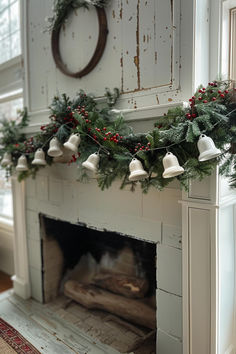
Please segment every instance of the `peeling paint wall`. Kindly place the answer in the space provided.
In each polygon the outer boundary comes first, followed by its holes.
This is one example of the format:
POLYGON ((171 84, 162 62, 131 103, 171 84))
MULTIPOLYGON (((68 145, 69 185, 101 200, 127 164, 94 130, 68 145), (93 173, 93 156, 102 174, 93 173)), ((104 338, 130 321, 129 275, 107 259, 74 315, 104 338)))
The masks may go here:
MULTIPOLYGON (((121 108, 137 108, 180 100, 179 80, 180 62, 180 0, 112 0, 106 11, 109 31, 106 48, 100 61, 94 70, 86 76, 80 79, 76 79, 65 76, 56 68, 51 54, 50 35, 43 32, 46 26, 45 17, 51 15, 52 1, 40 0, 28 0, 27 5, 28 16, 27 31, 28 40, 29 86, 30 97, 29 101, 30 111, 38 111, 47 107, 56 91, 65 92, 72 95, 81 88, 93 93, 98 97, 103 96, 105 87, 118 87, 122 94, 121 108)), ((98 21, 95 9, 91 7, 89 11, 82 9, 76 10, 74 14, 68 18, 66 24, 62 27, 60 42, 62 57, 68 68, 77 71, 85 66, 91 57, 95 48, 98 37, 98 21)))

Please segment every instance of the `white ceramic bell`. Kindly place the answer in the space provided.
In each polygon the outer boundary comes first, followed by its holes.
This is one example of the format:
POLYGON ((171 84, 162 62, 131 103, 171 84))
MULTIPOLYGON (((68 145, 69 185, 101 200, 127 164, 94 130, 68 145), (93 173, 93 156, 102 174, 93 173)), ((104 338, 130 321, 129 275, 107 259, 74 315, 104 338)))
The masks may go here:
POLYGON ((64 147, 74 152, 75 153, 79 152, 78 151, 78 147, 80 143, 81 139, 80 140, 80 135, 78 134, 72 134, 69 139, 65 144, 64 142, 64 147))
POLYGON ((143 168, 141 161, 135 158, 133 158, 129 165, 130 174, 129 176, 129 180, 132 181, 138 181, 144 179, 148 177, 148 174, 143 168))
POLYGON ((47 153, 49 156, 54 157, 61 156, 63 153, 60 147, 60 144, 58 139, 56 138, 58 137, 54 137, 50 142, 49 147, 49 149, 47 153))
POLYGON ((180 166, 178 161, 177 157, 170 152, 167 152, 167 153, 163 159, 164 172, 163 173, 163 178, 171 178, 179 175, 183 173, 184 173, 184 168, 180 166))
POLYGON ((32 162, 33 165, 42 165, 42 166, 46 165, 45 154, 43 150, 44 149, 39 148, 39 150, 38 148, 35 154, 34 159, 32 162))
POLYGON ((213 140, 209 137, 203 134, 201 135, 200 135, 197 146, 200 154, 198 158, 199 161, 206 161, 215 158, 221 154, 221 151, 218 149, 216 147, 213 140))
POLYGON ((2 166, 4 167, 12 164, 12 157, 10 153, 6 152, 5 152, 3 156, 3 158, 1 162, 1 166, 2 166))
POLYGON ((82 163, 82 166, 91 171, 96 172, 97 172, 99 162, 100 158, 98 153, 94 153, 90 155, 87 160, 82 163))
POLYGON ((19 159, 18 160, 16 168, 16 171, 20 171, 19 172, 23 171, 27 171, 28 169, 27 160, 25 155, 21 155, 19 159))

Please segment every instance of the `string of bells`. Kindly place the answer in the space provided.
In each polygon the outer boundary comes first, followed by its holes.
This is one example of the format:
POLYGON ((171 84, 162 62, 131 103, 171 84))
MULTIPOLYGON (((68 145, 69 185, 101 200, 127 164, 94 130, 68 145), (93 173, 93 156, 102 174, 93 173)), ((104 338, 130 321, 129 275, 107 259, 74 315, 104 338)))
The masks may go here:
MULTIPOLYGON (((67 158, 71 157, 71 153, 76 154, 78 150, 81 140, 80 134, 79 133, 73 134, 69 137, 68 141, 61 145, 57 137, 54 136, 50 141, 47 153, 50 156, 54 158, 54 162, 66 162, 67 158)), ((173 153, 168 151, 167 148, 177 144, 172 144, 166 147, 154 148, 149 150, 158 150, 166 148, 167 152, 163 159, 164 172, 163 173, 163 178, 172 178, 184 173, 184 168, 180 165, 177 157, 173 153)), ((212 139, 204 134, 201 134, 198 141, 197 146, 199 151, 199 155, 198 159, 200 162, 209 160, 217 157, 221 154, 221 150, 217 149, 212 139)), ((140 160, 136 158, 134 154, 129 166, 130 173, 129 178, 130 181, 139 181, 148 177, 148 174, 145 170, 140 160)), ((99 151, 92 154, 82 164, 83 167, 97 174, 100 158, 99 151)), ((45 158, 45 153, 42 147, 36 150, 32 165, 44 166, 47 164, 45 158)), ((26 156, 22 153, 17 162, 16 171, 21 172, 30 170, 29 169, 26 156)), ((13 165, 11 153, 5 151, 1 164, 4 167, 13 165)), ((103 149, 108 153, 106 149, 103 149)))

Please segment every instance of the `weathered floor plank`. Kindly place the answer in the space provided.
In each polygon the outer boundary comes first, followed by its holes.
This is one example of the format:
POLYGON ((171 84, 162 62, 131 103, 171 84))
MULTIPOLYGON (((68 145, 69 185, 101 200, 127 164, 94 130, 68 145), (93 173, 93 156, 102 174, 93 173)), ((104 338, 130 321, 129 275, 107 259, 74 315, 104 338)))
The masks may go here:
POLYGON ((43 354, 70 354, 74 353, 83 354, 103 354, 136 353, 154 354, 155 342, 151 341, 150 345, 147 343, 140 346, 140 350, 123 350, 126 348, 132 348, 132 344, 147 334, 141 330, 125 327, 112 316, 104 312, 94 311, 89 312, 80 305, 73 303, 66 307, 68 300, 63 296, 58 298, 50 304, 43 305, 31 299, 26 301, 13 294, 11 290, 0 295, 0 316, 16 329, 43 354), (96 338, 102 338, 102 343, 96 338), (110 347, 111 343, 114 347, 110 347))
POLYGON ((50 354, 54 353, 61 354, 73 354, 77 352, 71 348, 70 348, 57 337, 51 334, 26 315, 15 306, 6 299, 0 301, 0 316, 17 330, 33 345, 43 354, 50 354))
POLYGON ((89 336, 83 333, 75 326, 71 323, 65 320, 59 316, 46 305, 43 305, 33 300, 29 300, 25 301, 16 296, 12 296, 7 300, 16 306, 19 310, 23 312, 33 320, 39 325, 43 327, 48 333, 55 336, 61 340, 65 343, 77 353, 82 354, 118 354, 118 352, 107 346, 93 339, 89 336))

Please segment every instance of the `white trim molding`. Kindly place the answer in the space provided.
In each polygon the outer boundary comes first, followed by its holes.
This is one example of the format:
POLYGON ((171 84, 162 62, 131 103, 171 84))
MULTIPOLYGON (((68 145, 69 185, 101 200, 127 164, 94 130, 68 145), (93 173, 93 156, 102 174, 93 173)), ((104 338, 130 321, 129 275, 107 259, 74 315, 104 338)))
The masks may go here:
POLYGON ((29 275, 28 256, 27 246, 26 231, 26 226, 25 203, 25 186, 24 182, 19 183, 17 180, 17 177, 12 177, 12 187, 13 201, 14 223, 14 254, 15 274, 12 278, 14 291, 15 293, 25 299, 29 298, 31 294, 30 287, 29 275))
POLYGON ((189 193, 183 193, 182 208, 182 244, 183 248, 182 261, 183 283, 183 354, 216 354, 218 346, 218 313, 219 309, 218 298, 218 219, 219 215, 218 194, 218 175, 217 171, 208 179, 198 182, 190 181, 190 188, 189 193))

